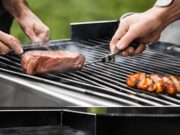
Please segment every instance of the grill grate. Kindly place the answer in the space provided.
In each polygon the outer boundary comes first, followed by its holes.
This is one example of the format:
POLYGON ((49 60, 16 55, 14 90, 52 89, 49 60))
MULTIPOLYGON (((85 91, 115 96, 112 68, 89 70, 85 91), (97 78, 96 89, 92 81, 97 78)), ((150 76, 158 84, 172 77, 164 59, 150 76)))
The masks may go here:
MULTIPOLYGON (((89 65, 85 66, 82 70, 64 74, 57 73, 55 74, 50 74, 33 76, 25 75, 20 66, 20 57, 12 54, 5 56, 0 56, 0 70, 6 72, 33 79, 39 81, 51 84, 71 90, 104 98, 108 100, 114 101, 122 105, 126 105, 130 106, 134 105, 139 106, 162 106, 166 105, 169 106, 173 106, 180 105, 180 96, 179 94, 172 96, 161 94, 150 93, 136 89, 128 87, 125 82, 128 74, 134 73, 138 71, 141 72, 151 73, 166 74, 171 74, 180 75, 179 67, 180 61, 177 57, 169 55, 163 54, 147 49, 144 53, 138 56, 132 57, 123 57, 117 56, 116 62, 111 62, 106 64, 98 63, 93 65, 89 65)), ((69 51, 80 52, 86 56, 86 61, 93 61, 103 56, 109 52, 108 46, 109 42, 109 39, 96 39, 85 41, 81 40, 80 42, 64 41, 52 41, 50 47, 35 47, 31 46, 23 48, 25 51, 37 49, 44 50, 50 49, 53 50, 65 50, 69 51)))

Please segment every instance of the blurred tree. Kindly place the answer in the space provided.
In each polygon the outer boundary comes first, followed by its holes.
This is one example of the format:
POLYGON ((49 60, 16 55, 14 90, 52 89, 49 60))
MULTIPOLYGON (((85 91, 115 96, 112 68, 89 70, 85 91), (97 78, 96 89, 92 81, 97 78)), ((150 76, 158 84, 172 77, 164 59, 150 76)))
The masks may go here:
MULTIPOLYGON (((51 39, 55 39, 68 38, 69 36, 69 23, 74 22, 90 21, 105 20, 117 19, 118 18, 124 13, 129 12, 141 12, 151 7, 155 1, 156 0, 136 0, 138 1, 132 0, 80 0, 28 0, 28 2, 31 8, 35 13, 38 17, 39 16, 44 23, 49 26, 51 34, 51 39)), ((29 41, 25 36, 23 32, 20 29, 16 22, 14 22, 11 31, 12 34, 18 38, 19 38, 22 43, 28 43, 29 41)))

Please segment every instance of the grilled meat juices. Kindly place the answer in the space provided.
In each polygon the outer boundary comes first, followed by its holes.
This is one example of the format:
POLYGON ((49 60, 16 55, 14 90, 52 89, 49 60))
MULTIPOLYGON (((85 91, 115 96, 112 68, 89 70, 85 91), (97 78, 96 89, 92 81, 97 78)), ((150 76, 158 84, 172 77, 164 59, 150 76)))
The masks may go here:
POLYGON ((73 70, 77 70, 81 69, 84 64, 85 60, 84 56, 79 53, 66 52, 62 51, 43 51, 37 50, 39 51, 30 51, 23 54, 22 57, 21 65, 22 67, 26 72, 26 73, 31 75, 36 74, 40 74, 54 72, 65 72, 73 70))
POLYGON ((152 74, 148 74, 137 72, 139 73, 131 74, 133 75, 128 75, 127 84, 128 86, 136 88, 147 91, 152 92, 160 93, 164 93, 172 95, 173 94, 180 93, 180 77, 178 76, 169 75, 169 76, 164 75, 152 74))

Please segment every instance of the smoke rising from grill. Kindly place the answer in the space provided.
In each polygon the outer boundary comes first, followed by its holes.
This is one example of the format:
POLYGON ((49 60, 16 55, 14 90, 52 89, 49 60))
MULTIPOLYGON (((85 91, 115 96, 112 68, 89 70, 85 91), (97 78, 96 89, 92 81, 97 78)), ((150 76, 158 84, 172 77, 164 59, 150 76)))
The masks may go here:
POLYGON ((65 49, 65 51, 74 52, 79 52, 80 50, 78 47, 70 45, 68 45, 65 49))
MULTIPOLYGON (((75 45, 68 45, 65 49, 64 51, 75 52, 79 52, 87 58, 85 59, 92 61, 90 60, 95 60, 95 57, 97 56, 94 56, 98 54, 95 54, 93 50, 91 51, 88 49, 84 49, 80 48, 75 45)), ((100 54, 99 58, 102 57, 100 54)))
POLYGON ((50 46, 50 42, 47 42, 43 44, 47 50, 51 50, 49 46, 50 46))

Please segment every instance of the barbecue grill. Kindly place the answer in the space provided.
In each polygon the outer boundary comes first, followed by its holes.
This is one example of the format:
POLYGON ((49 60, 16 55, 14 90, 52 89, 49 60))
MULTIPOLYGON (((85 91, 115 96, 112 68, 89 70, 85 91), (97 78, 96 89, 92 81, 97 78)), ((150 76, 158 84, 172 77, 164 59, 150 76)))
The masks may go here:
MULTIPOLYGON (((180 75, 180 59, 179 46, 173 44, 158 42, 146 48, 144 53, 138 56, 128 57, 116 56, 116 61, 104 64, 103 63, 99 63, 92 65, 87 65, 83 67, 81 71, 76 71, 68 73, 58 73, 41 75, 31 76, 24 73, 20 66, 20 57, 12 53, 5 56, 0 55, 0 73, 1 93, 5 93, 0 98, 0 105, 3 106, 73 106, 127 106, 176 106, 180 105, 180 93, 173 96, 162 94, 151 93, 128 87, 125 82, 128 74, 139 72, 165 74, 171 74, 180 75)), ((50 41, 50 45, 46 46, 34 46, 30 45, 24 46, 24 51, 35 50, 63 50, 75 52, 81 52, 86 58, 86 62, 90 62, 96 60, 109 53, 109 43, 120 22, 116 21, 101 21, 99 22, 73 23, 71 25, 71 39, 50 41)))

